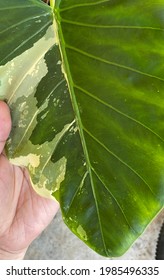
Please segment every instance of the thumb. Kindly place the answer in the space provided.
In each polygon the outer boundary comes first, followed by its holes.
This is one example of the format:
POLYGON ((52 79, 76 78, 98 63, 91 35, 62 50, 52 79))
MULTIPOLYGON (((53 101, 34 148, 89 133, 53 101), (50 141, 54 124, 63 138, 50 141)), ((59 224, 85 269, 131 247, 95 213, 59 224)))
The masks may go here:
POLYGON ((5 145, 5 143, 9 135, 11 128, 11 120, 9 108, 5 102, 1 101, 0 102, 0 154, 1 154, 5 145))

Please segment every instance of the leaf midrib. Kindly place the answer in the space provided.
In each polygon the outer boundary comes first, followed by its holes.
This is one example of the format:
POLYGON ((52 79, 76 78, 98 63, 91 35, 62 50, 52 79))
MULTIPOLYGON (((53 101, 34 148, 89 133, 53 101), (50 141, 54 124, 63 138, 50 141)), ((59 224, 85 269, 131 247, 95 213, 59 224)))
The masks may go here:
POLYGON ((88 171, 90 178, 92 191, 93 193, 95 204, 97 212, 97 215, 99 223, 102 240, 106 254, 107 255, 108 255, 107 248, 105 242, 105 240, 102 226, 100 217, 99 208, 97 201, 96 194, 95 192, 93 179, 91 167, 89 156, 85 139, 82 127, 83 127, 80 114, 75 95, 74 90, 73 84, 74 84, 72 79, 68 61, 65 46, 66 46, 65 42, 61 28, 60 21, 60 16, 58 11, 56 7, 54 11, 55 12, 55 16, 54 20, 56 20, 57 25, 58 29, 59 41, 59 45, 61 53, 64 69, 66 71, 65 76, 66 74, 66 79, 68 84, 69 90, 71 96, 73 108, 75 113, 77 125, 79 129, 79 132, 82 144, 84 154, 86 162, 86 167, 88 171))

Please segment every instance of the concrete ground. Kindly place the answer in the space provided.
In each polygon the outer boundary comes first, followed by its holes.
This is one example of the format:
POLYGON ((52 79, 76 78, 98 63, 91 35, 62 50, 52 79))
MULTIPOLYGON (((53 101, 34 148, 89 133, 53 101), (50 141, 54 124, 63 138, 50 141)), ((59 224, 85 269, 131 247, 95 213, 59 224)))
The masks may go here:
MULTIPOLYGON (((24 259, 33 260, 91 260, 101 260, 106 259, 93 251, 89 248, 70 231, 66 226, 62 220, 60 210, 50 225, 45 230, 31 245, 28 250, 24 259)), ((153 260, 155 257, 155 253, 156 243, 161 225, 164 220, 164 211, 162 211, 147 228, 143 234, 133 245, 128 251, 128 252, 118 259, 127 260, 153 260)))

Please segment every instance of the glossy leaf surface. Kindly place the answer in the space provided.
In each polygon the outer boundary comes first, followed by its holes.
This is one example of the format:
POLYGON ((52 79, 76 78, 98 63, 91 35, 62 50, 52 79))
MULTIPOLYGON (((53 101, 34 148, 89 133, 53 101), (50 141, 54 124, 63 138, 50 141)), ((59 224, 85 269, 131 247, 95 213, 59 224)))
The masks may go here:
POLYGON ((142 231, 163 205, 164 197, 163 175, 164 165, 164 127, 163 123, 164 117, 164 103, 163 99, 164 85, 163 45, 164 41, 164 24, 163 19, 164 3, 160 1, 149 1, 149 5, 142 1, 103 1, 87 1, 64 0, 56 2, 55 13, 59 29, 59 35, 71 96, 86 160, 86 172, 74 191, 71 187, 68 195, 68 184, 62 184, 61 191, 61 203, 67 224, 72 226, 73 230, 102 254, 114 256, 122 254, 142 231))
POLYGON ((6 31, 1 31, 0 50, 1 98, 7 98, 12 110, 13 118, 13 129, 8 145, 8 153, 14 163, 26 165, 30 171, 34 187, 39 187, 42 193, 48 192, 59 199, 65 222, 75 234, 96 251, 104 256, 118 256, 124 253, 161 209, 164 201, 164 189, 163 185, 164 171, 164 137, 163 127, 164 103, 163 99, 164 85, 163 47, 164 37, 164 24, 163 19, 164 5, 162 1, 149 1, 149 6, 140 0, 136 1, 103 0, 99 1, 75 0, 56 0, 54 12, 58 34, 58 40, 52 32, 52 10, 39 0, 24 1, 16 0, 9 14, 7 24, 3 12, 11 5, 10 1, 3 1, 0 10, 6 31), (58 46, 53 43, 60 41, 61 60, 58 46), (21 33, 17 32, 16 26, 21 26, 21 33), (68 83, 68 89, 66 84, 65 77, 68 83))

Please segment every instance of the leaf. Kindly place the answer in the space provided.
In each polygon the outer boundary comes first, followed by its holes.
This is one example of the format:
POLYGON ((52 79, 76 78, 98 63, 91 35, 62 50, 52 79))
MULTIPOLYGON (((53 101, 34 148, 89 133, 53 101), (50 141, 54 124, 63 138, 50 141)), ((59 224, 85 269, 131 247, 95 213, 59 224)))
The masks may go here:
MULTIPOLYGON (((51 197, 51 193, 57 191, 64 178, 67 158, 64 156, 52 162, 51 158, 58 144, 67 132, 74 129, 75 122, 70 100, 67 86, 61 68, 61 58, 58 48, 55 44, 54 30, 52 24, 52 9, 47 9, 47 5, 42 3, 40 10, 40 1, 36 1, 36 7, 32 0, 22 4, 22 1, 17 1, 17 5, 13 8, 15 12, 10 14, 8 21, 12 23, 15 19, 13 26, 23 24, 17 20, 21 18, 19 9, 28 15, 28 9, 36 15, 32 17, 29 30, 36 32, 35 28, 32 27, 36 25, 36 20, 42 23, 42 13, 49 20, 48 25, 46 21, 47 28, 41 37, 34 37, 33 46, 26 36, 26 29, 27 19, 24 19, 23 34, 20 35, 20 41, 24 35, 28 43, 25 50, 21 47, 19 51, 19 55, 10 60, 4 65, 0 67, 1 85, 0 97, 7 99, 11 109, 13 126, 11 134, 7 146, 7 153, 12 163, 15 164, 28 167, 35 190, 46 197, 51 197)), ((17 45, 17 38, 12 37, 13 53, 16 53, 17 45)), ((37 31, 37 34, 42 33, 42 25, 37 31)), ((1 61, 8 59, 1 55, 1 61)), ((29 36, 33 37, 33 33, 29 36)))
POLYGON ((47 29, 52 23, 52 13, 47 5, 44 5, 42 1, 29 0, 24 3, 19 0, 15 0, 11 2, 10 0, 4 0, 6 1, 1 0, 0 3, 1 28, 0 35, 0 55, 1 59, 0 64, 4 64, 22 53, 26 50, 33 46, 33 44, 39 40, 46 33, 47 29))
MULTIPOLYGON (((119 256, 125 252, 162 208, 164 204, 163 174, 164 166, 163 113, 164 109, 163 95, 164 83, 163 58, 164 26, 163 18, 164 6, 163 2, 159 0, 155 2, 150 0, 148 5, 142 1, 96 0, 68 0, 56 0, 54 9, 55 23, 55 32, 58 32, 58 38, 52 34, 52 10, 38 0, 33 0, 24 2, 16 0, 13 6, 21 6, 21 14, 19 8, 8 16, 8 31, 15 32, 13 26, 21 23, 22 27, 20 36, 9 36, 3 45, 4 40, 0 40, 0 47, 2 51, 0 58, 4 65, 0 69, 0 74, 2 78, 0 96, 8 99, 13 113, 13 129, 8 145, 8 153, 14 163, 28 165, 34 186, 39 187, 41 192, 55 196, 60 202, 64 221, 74 233, 99 254, 112 257, 119 256), (48 24, 43 30, 34 22, 44 14, 48 24), (31 20, 27 35, 26 30, 28 11, 35 18, 31 20), (10 52, 8 44, 12 42, 12 55, 8 55, 10 52), (61 60, 58 45, 53 46, 53 41, 60 44, 61 60), (18 37, 23 46, 19 48, 18 37), (36 37, 34 29, 38 30, 36 37)), ((3 2, 0 10, 5 25, 4 10, 12 5, 7 1, 3 2)))
POLYGON ((87 170, 77 188, 68 194, 68 185, 63 183, 60 189, 60 201, 66 222, 77 235, 81 237, 97 251, 105 256, 117 256, 123 254, 126 250, 143 231, 147 225, 163 206, 164 198, 163 176, 164 162, 164 145, 163 134, 164 104, 163 100, 164 80, 163 52, 164 34, 164 24, 163 20, 164 4, 159 1, 149 1, 149 5, 139 1, 77 1, 56 1, 55 15, 57 19, 60 42, 72 101, 83 147, 87 170))

